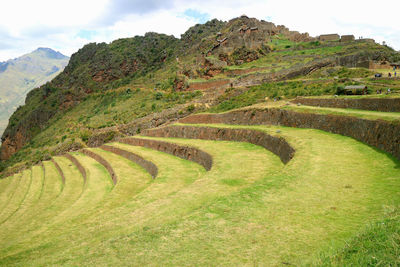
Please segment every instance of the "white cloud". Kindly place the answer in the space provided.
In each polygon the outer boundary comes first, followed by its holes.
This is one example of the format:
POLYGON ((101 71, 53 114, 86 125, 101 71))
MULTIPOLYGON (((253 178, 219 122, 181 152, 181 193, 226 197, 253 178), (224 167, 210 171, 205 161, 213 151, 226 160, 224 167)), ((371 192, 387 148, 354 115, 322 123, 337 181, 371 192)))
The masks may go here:
POLYGON ((391 0, 380 3, 373 1, 350 1, 346 0, 326 1, 310 0, 304 1, 288 0, 284 2, 268 0, 223 0, 219 1, 207 0, 96 0, 18 0, 8 1, 2 0, 0 12, 0 61, 19 56, 42 46, 53 48, 59 50, 66 55, 70 55, 88 42, 109 42, 115 39, 137 35, 142 35, 146 32, 152 31, 174 35, 178 37, 191 26, 197 23, 196 19, 188 16, 182 16, 186 10, 191 9, 218 19, 227 20, 245 14, 249 16, 272 21, 276 24, 283 24, 291 29, 303 32, 307 31, 314 36, 325 33, 353 34, 357 37, 361 36, 374 38, 380 42, 385 41, 396 49, 400 49, 400 27, 398 27, 398 10, 400 10, 400 1, 391 0))

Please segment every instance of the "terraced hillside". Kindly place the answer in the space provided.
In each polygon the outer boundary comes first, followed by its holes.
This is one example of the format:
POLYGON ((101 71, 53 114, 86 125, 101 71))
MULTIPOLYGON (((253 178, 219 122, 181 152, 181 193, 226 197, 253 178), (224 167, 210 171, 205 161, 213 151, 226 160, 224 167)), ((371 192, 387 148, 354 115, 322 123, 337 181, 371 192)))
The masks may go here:
MULTIPOLYGON (((269 114, 265 107, 255 107, 222 114, 200 114, 187 117, 179 123, 144 131, 140 135, 126 138, 95 148, 89 148, 57 157, 0 181, 0 264, 4 266, 36 266, 49 265, 88 266, 163 265, 194 266, 335 265, 400 265, 398 254, 400 187, 400 166, 393 149, 391 155, 352 138, 324 131, 303 125, 281 126, 287 122, 283 116, 277 121, 263 119, 262 114, 269 114), (378 242, 360 242, 377 227, 382 230, 374 235, 382 239, 378 242), (348 241, 355 246, 348 248, 348 241)), ((357 120, 363 120, 350 112, 347 117, 357 120)), ((319 115, 311 108, 306 112, 315 116, 319 115)), ((378 115, 387 116, 385 112, 374 112, 378 115)), ((395 146, 399 144, 397 139, 391 141, 395 146)), ((395 117, 400 118, 400 113, 391 113, 395 117)))
POLYGON ((155 33, 116 40, 111 43, 88 44, 74 54, 65 70, 49 83, 29 93, 24 105, 13 114, 3 135, 0 150, 0 171, 10 173, 27 167, 60 154, 97 143, 102 143, 100 139, 108 141, 117 136, 135 133, 185 116, 191 113, 211 108, 218 112, 249 105, 262 101, 267 97, 277 99, 304 96, 334 94, 349 85, 365 84, 372 93, 388 86, 394 91, 400 89, 400 83, 395 79, 374 79, 374 71, 363 68, 371 62, 399 62, 400 53, 387 46, 363 39, 346 42, 325 42, 309 36, 268 22, 242 16, 226 22, 215 20, 192 27, 179 38, 155 33))
POLYGON ((379 78, 374 75, 382 70, 367 69, 371 64, 383 66, 400 60, 400 53, 367 39, 348 41, 324 41, 268 22, 242 16, 226 22, 215 20, 192 27, 179 38, 155 33, 117 40, 111 43, 88 44, 74 54, 65 70, 52 81, 29 93, 24 105, 14 113, 3 136, 0 151, 0 180, 0 266, 266 266, 299 265, 346 266, 399 266, 400 205, 400 79, 388 76, 389 69, 379 78), (347 96, 346 86, 363 85, 368 96, 347 96))

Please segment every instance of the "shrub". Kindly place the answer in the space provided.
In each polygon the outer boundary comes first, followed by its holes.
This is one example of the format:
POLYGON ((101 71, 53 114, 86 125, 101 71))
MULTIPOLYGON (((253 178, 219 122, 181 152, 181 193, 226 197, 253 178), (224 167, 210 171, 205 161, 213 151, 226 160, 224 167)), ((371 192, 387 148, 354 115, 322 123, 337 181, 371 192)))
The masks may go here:
POLYGON ((336 95, 344 95, 345 94, 345 90, 343 86, 338 86, 336 90, 336 95))
POLYGON ((187 111, 189 112, 193 112, 195 110, 195 106, 194 105, 190 105, 187 107, 187 111))
POLYGON ((157 100, 161 100, 163 97, 163 93, 159 92, 158 91, 155 95, 155 99, 157 100))
POLYGON ((80 132, 80 136, 81 140, 85 142, 86 143, 89 139, 91 135, 90 131, 86 130, 84 130, 80 132))

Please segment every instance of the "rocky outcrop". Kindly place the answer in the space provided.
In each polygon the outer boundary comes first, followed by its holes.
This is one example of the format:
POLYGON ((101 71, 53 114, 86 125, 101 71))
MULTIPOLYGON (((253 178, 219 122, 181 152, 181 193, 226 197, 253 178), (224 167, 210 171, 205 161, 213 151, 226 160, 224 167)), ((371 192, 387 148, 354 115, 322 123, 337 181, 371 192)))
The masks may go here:
POLYGON ((167 142, 157 140, 136 138, 127 138, 120 140, 120 142, 131 145, 136 146, 140 146, 145 147, 163 152, 188 160, 192 161, 201 165, 208 171, 212 168, 213 162, 212 156, 206 152, 196 148, 167 142))
POLYGON ((18 130, 15 134, 14 136, 6 136, 2 141, 0 155, 0 160, 6 160, 8 159, 20 149, 21 149, 26 142, 27 138, 21 133, 21 130, 18 130))
POLYGON ((111 130, 107 131, 104 131, 96 133, 90 136, 87 142, 87 145, 90 147, 96 147, 100 146, 105 143, 109 142, 117 138, 123 136, 116 130, 111 130))
POLYGON ((212 49, 207 52, 210 54, 230 54, 235 50, 239 48, 246 48, 254 51, 263 47, 265 43, 269 42, 272 36, 279 35, 279 34, 283 35, 290 40, 296 42, 302 42, 315 40, 315 38, 310 37, 308 33, 304 33, 302 34, 296 31, 291 31, 284 26, 280 25, 277 26, 273 23, 262 20, 261 21, 254 18, 250 18, 245 15, 231 20, 223 27, 218 35, 217 33, 216 41, 212 49))
POLYGON ((291 127, 317 129, 354 138, 355 139, 382 150, 392 155, 400 160, 400 123, 396 123, 379 120, 368 120, 355 117, 347 116, 329 115, 297 112, 289 110, 285 110, 274 108, 268 109, 255 109, 241 110, 220 114, 199 114, 190 116, 180 120, 183 123, 219 123, 243 125, 281 125, 291 127))
POLYGON ((278 156, 285 165, 293 158, 295 151, 283 138, 271 136, 264 132, 255 130, 245 129, 214 128, 210 127, 181 126, 170 126, 142 131, 144 135, 155 137, 162 137, 185 138, 209 140, 228 141, 248 142, 265 148, 278 156))
POLYGON ((114 185, 117 183, 117 176, 114 171, 112 167, 109 162, 99 155, 89 150, 85 149, 83 150, 81 150, 81 152, 97 161, 98 162, 105 167, 108 172, 110 175, 114 185))
POLYGON ((390 112, 400 112, 400 98, 339 98, 296 98, 295 100, 291 101, 292 103, 305 105, 312 106, 326 107, 335 108, 345 108, 367 110, 373 111, 390 112))
POLYGON ((150 161, 146 160, 140 156, 131 152, 112 146, 106 145, 102 146, 101 145, 101 149, 108 151, 123 157, 139 165, 145 169, 153 178, 157 178, 156 177, 158 173, 158 169, 156 165, 150 161))

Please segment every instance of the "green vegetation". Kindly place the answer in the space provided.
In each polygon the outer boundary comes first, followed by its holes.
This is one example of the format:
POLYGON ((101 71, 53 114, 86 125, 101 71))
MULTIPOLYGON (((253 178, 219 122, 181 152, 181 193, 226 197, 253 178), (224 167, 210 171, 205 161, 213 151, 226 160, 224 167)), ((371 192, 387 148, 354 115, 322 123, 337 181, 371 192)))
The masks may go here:
MULTIPOLYGON (((91 150, 110 162, 119 180, 114 187, 106 170, 94 160, 77 153, 73 154, 86 168, 88 179, 85 185, 76 168, 65 158, 56 158, 66 177, 66 184, 57 192, 45 190, 50 183, 60 184, 60 177, 50 162, 45 162, 45 176, 43 187, 40 168, 36 167, 32 170, 32 181, 28 191, 22 189, 11 197, 6 191, 0 192, 0 198, 8 195, 9 207, 26 206, 27 217, 17 213, 7 219, 0 231, 2 243, 0 264, 9 266, 64 265, 149 265, 204 265, 289 264, 298 265, 320 263, 358 263, 367 248, 375 253, 368 259, 383 259, 390 264, 395 260, 398 216, 394 211, 400 201, 397 193, 399 170, 392 159, 373 149, 352 139, 315 130, 260 126, 206 125, 221 128, 227 127, 256 129, 285 138, 296 150, 295 157, 285 166, 277 156, 260 147, 246 143, 164 138, 156 139, 197 147, 213 155, 213 168, 207 172, 199 165, 170 155, 149 149, 117 143, 111 145, 140 155, 158 165, 159 173, 155 180, 139 166, 115 154, 98 149, 91 150), (376 225, 382 234, 375 237, 380 243, 362 241, 371 237, 368 233, 377 227, 358 231, 367 224, 376 225), (347 255, 354 254, 354 245, 348 250, 346 240, 353 240, 361 253, 347 261, 347 255), (374 223, 386 213, 385 225, 374 223), (23 190, 26 194, 25 201, 20 204, 23 190), (388 250, 379 249, 387 246, 388 250)), ((19 179, 1 180, 9 184, 19 179)))
MULTIPOLYGON (((176 52, 180 46, 179 40, 171 36, 153 33, 149 33, 144 36, 117 40, 108 45, 104 43, 97 44, 93 43, 85 46, 72 56, 68 65, 63 72, 50 82, 28 93, 25 105, 17 109, 10 119, 9 125, 4 133, 3 137, 12 136, 19 130, 29 141, 41 131, 49 125, 49 120, 57 116, 61 117, 64 113, 94 93, 101 93, 128 85, 133 85, 133 80, 140 83, 144 77, 159 75, 160 87, 168 89, 174 76, 173 60, 176 52), (169 68, 160 71, 168 62, 170 64, 169 68), (163 71, 170 74, 165 78, 163 71)), ((152 78, 148 77, 147 82, 136 88, 153 86, 157 83, 150 82, 152 78)))
POLYGON ((396 112, 381 112, 361 110, 354 109, 332 108, 321 107, 305 106, 297 106, 292 105, 288 106, 284 106, 280 108, 284 109, 293 110, 295 111, 322 114, 328 114, 344 116, 353 116, 366 119, 375 120, 379 119, 391 121, 395 122, 400 123, 400 113, 396 112))
POLYGON ((321 259, 316 261, 316 264, 324 266, 396 266, 400 265, 399 251, 400 249, 400 222, 399 207, 390 208, 385 216, 385 219, 372 223, 366 227, 356 236, 346 243, 345 247, 330 256, 326 255, 321 257, 321 259))
POLYGON ((333 81, 318 80, 316 81, 289 81, 268 83, 258 86, 251 87, 251 88, 243 93, 236 96, 232 96, 235 92, 235 90, 227 90, 226 93, 219 98, 219 104, 208 111, 212 112, 221 112, 252 105, 257 103, 264 102, 266 97, 273 99, 279 100, 283 98, 292 98, 296 96, 306 96, 330 94, 334 94, 340 83, 333 81))
MULTIPOLYGON (((195 102, 210 102, 210 95, 206 95, 202 101, 199 93, 182 93, 191 83, 224 80, 240 80, 258 76, 260 83, 265 78, 270 81, 277 74, 278 80, 307 64, 314 64, 322 59, 349 56, 355 60, 361 58, 396 59, 396 53, 387 47, 371 43, 357 42, 347 43, 293 42, 290 37, 281 33, 272 37, 272 41, 264 44, 255 51, 238 44, 231 55, 217 54, 208 55, 210 65, 200 56, 200 52, 204 54, 214 46, 219 32, 223 35, 231 34, 244 24, 245 18, 238 18, 227 23, 216 20, 190 28, 180 39, 161 34, 151 33, 141 36, 117 40, 109 44, 88 44, 74 54, 65 70, 51 82, 33 90, 28 94, 25 105, 17 109, 10 119, 9 124, 3 135, 3 141, 10 139, 10 147, 16 147, 19 152, 1 164, 0 169, 15 167, 29 166, 39 161, 48 159, 53 155, 85 146, 91 137, 97 130, 132 123, 136 120, 152 113, 158 113, 168 108, 188 103, 188 107, 177 111, 180 115, 183 112, 194 112, 195 102)), ((224 111, 261 102, 267 97, 278 100, 298 96, 307 96, 333 94, 345 85, 365 83, 372 92, 382 88, 382 84, 370 79, 373 73, 361 69, 329 68, 318 69, 305 76, 300 76, 285 82, 274 82, 253 87, 249 91, 241 88, 231 90, 219 97, 219 91, 215 96, 220 104, 213 108, 213 112, 224 111)), ((390 85, 393 90, 398 85, 390 85)))
MULTIPOLYGON (((193 101, 201 96, 200 92, 175 92, 176 73, 181 63, 191 61, 191 57, 181 59, 179 65, 173 58, 173 54, 169 54, 165 62, 154 64, 150 67, 142 66, 143 72, 133 72, 126 76, 118 70, 120 79, 108 80, 107 73, 101 75, 103 80, 91 85, 79 82, 94 82, 94 80, 84 78, 84 73, 90 76, 102 73, 104 68, 114 69, 115 65, 105 65, 101 55, 117 59, 108 61, 116 63, 120 57, 135 57, 139 54, 125 52, 138 44, 160 43, 161 47, 177 48, 179 42, 166 36, 150 34, 144 37, 119 40, 109 45, 101 44, 91 44, 86 46, 73 56, 70 64, 64 73, 52 82, 32 91, 28 95, 25 106, 18 109, 11 118, 5 136, 13 136, 18 129, 28 136, 29 142, 8 160, 0 164, 0 170, 12 166, 30 165, 64 151, 84 146, 96 130, 128 123, 150 114, 193 101), (67 89, 59 89, 68 84, 72 85, 67 89), (91 88, 92 92, 84 92, 85 88, 91 88)), ((243 88, 229 89, 217 99, 219 104, 211 108, 210 112, 220 112, 264 102, 266 97, 272 100, 288 99, 298 96, 311 96, 332 95, 345 85, 366 84, 371 92, 384 88, 389 85, 380 83, 385 81, 371 79, 373 72, 360 68, 328 67, 313 72, 306 76, 299 76, 292 80, 267 83, 252 87, 248 90, 243 88)), ((290 48, 278 48, 254 61, 226 67, 226 71, 213 76, 209 81, 228 79, 229 71, 259 68, 258 73, 267 74, 289 69, 326 56, 359 52, 362 49, 387 53, 386 48, 377 45, 364 43, 326 45, 314 42, 298 43, 290 48)), ((148 61, 155 60, 159 50, 145 52, 148 61)), ((400 87, 400 82, 387 82, 393 90, 400 87)), ((185 82, 208 81, 204 78, 193 77, 185 82)), ((229 78, 240 79, 255 72, 234 76, 229 78)), ((194 112, 194 106, 191 102, 185 111, 194 112)))
MULTIPOLYGON (((159 112, 165 109, 181 104, 185 103, 199 97, 202 93, 198 91, 188 92, 158 91, 144 89, 128 90, 123 88, 120 90, 115 90, 107 92, 103 94, 93 94, 87 97, 85 101, 75 107, 65 114, 56 116, 49 121, 50 126, 40 132, 31 140, 29 144, 15 154, 7 162, 9 166, 19 162, 28 160, 33 163, 46 159, 62 151, 68 151, 70 147, 78 146, 79 147, 85 144, 92 135, 94 130, 114 126, 131 122, 134 118, 141 118, 153 112, 159 112)), ((190 106, 186 109, 193 112, 194 106, 190 106)))
POLYGON ((316 130, 269 126, 205 125, 209 127, 259 130, 284 139, 296 150, 294 156, 286 165, 271 151, 249 143, 192 139, 137 137, 152 140, 159 140, 197 148, 211 155, 213 164, 209 171, 193 162, 151 149, 114 142, 107 144, 135 154, 157 165, 158 174, 155 179, 137 164, 123 157, 94 146, 134 134, 139 134, 149 127, 174 120, 189 113, 202 111, 221 112, 253 105, 259 108, 272 107, 303 112, 388 120, 398 124, 400 114, 289 105, 286 100, 299 96, 331 97, 347 85, 366 84, 371 92, 380 89, 400 89, 400 81, 373 78, 374 72, 365 69, 344 67, 369 59, 391 61, 399 58, 398 53, 384 46, 360 41, 347 43, 295 42, 290 35, 278 34, 257 49, 245 48, 239 40, 230 54, 210 52, 220 37, 228 36, 234 41, 240 27, 251 19, 242 17, 226 22, 215 20, 190 28, 181 38, 153 33, 115 41, 111 43, 89 44, 74 54, 64 72, 48 83, 29 92, 25 104, 13 114, 3 137, 9 152, 19 150, 7 160, 0 162, 0 175, 21 169, 17 174, 0 180, 0 266, 124 266, 129 265, 198 266, 321 265, 325 266, 388 265, 396 266, 399 262, 399 162, 390 156, 353 139, 316 130), (245 87, 199 91, 185 91, 192 82, 228 80, 245 87), (72 152, 82 148, 88 149, 109 163, 116 175, 115 185, 107 168, 82 152, 72 152), (84 168, 85 176, 74 162, 63 156, 69 152, 84 168), (56 166, 60 166, 65 182, 56 166))

